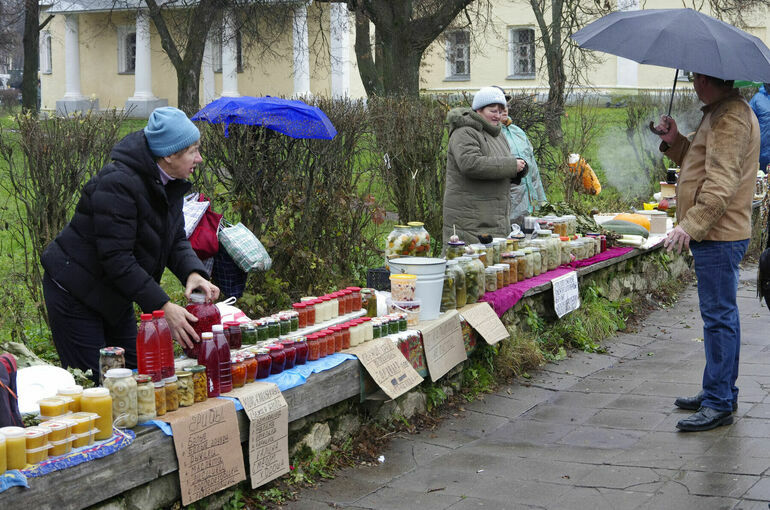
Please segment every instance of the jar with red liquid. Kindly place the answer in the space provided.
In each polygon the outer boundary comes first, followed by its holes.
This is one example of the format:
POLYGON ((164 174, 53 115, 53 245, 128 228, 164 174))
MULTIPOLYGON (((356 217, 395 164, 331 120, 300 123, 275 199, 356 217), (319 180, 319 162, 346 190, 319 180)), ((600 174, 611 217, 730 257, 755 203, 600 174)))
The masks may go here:
POLYGON ((214 343, 217 348, 220 363, 219 378, 220 383, 219 385, 220 393, 229 393, 232 389, 231 359, 229 346, 225 337, 222 325, 213 325, 212 330, 214 339, 214 343))
POLYGON ((271 374, 280 374, 284 369, 286 360, 286 356, 282 346, 277 344, 270 344, 268 347, 272 363, 271 368, 271 374))
POLYGON ((201 335, 201 339, 198 357, 198 364, 205 367, 205 371, 207 380, 207 394, 209 398, 220 396, 220 371, 219 352, 213 338, 213 333, 208 332, 201 335))
POLYGON ((246 365, 241 357, 237 356, 231 358, 231 368, 232 384, 233 388, 239 388, 244 386, 246 382, 247 372, 246 365))
POLYGON ((292 308, 298 313, 298 328, 301 329, 307 327, 307 308, 305 302, 301 302, 292 304, 292 308))
POLYGON ((283 347, 286 359, 284 369, 285 370, 295 367, 296 357, 297 352, 296 350, 295 343, 293 339, 283 339, 280 343, 283 347))
POLYGON ((295 365, 302 365, 306 363, 308 356, 308 345, 306 340, 302 337, 295 338, 294 344, 296 351, 296 356, 295 365))
POLYGON ((352 293, 352 311, 357 311, 361 310, 361 296, 360 292, 361 288, 359 287, 347 287, 346 290, 350 290, 352 293))
POLYGON ((138 329, 136 345, 138 373, 152 376, 154 382, 162 380, 161 352, 160 345, 160 339, 156 327, 154 323, 152 314, 141 314, 141 322, 138 329))
POLYGON ((159 337, 161 357, 161 370, 162 378, 167 378, 175 374, 174 359, 174 350, 172 337, 170 328, 165 318, 165 312, 161 310, 152 311, 153 320, 159 337))
POLYGON ((308 354, 307 361, 317 361, 320 357, 320 339, 318 334, 314 333, 306 337, 306 339, 308 346, 308 354))
POLYGON ((338 326, 341 328, 342 340, 342 349, 348 349, 351 347, 350 332, 349 327, 350 329, 350 324, 346 322, 338 326))
MULTIPOLYGON (((204 294, 193 292, 186 307, 187 310, 199 320, 191 325, 200 339, 203 332, 212 332, 212 326, 221 322, 221 316, 217 307, 212 303, 206 303, 206 298, 204 294)), ((191 358, 198 358, 199 342, 193 341, 193 347, 184 349, 185 354, 191 358)))
POLYGON ((258 367, 257 372, 256 379, 262 379, 266 378, 270 375, 271 371, 272 363, 272 359, 268 348, 261 348, 257 350, 256 358, 258 367))
POLYGON ((240 323, 236 321, 229 321, 224 323, 224 327, 226 327, 230 334, 225 336, 228 340, 228 344, 231 350, 236 350, 242 348, 242 333, 240 327, 240 323))
POLYGON ((256 378, 258 367, 256 356, 250 352, 246 352, 243 356, 246 367, 247 372, 246 379, 246 383, 252 383, 256 378))

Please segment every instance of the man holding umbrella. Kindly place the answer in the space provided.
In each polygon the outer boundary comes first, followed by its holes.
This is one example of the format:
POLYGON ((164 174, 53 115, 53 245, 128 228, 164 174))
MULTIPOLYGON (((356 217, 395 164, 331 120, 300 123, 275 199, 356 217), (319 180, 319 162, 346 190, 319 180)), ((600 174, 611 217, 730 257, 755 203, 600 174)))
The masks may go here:
POLYGON ((693 397, 680 397, 674 402, 677 407, 698 412, 678 422, 677 428, 683 431, 702 431, 734 423, 732 414, 737 408, 738 389, 735 384, 738 374, 740 346, 740 321, 737 303, 739 264, 747 249, 751 232, 751 210, 760 145, 760 132, 757 119, 749 105, 732 86, 734 82, 694 73, 694 88, 700 100, 704 103, 702 120, 693 137, 689 139, 679 133, 675 120, 665 114, 656 128, 662 141, 659 149, 681 167, 677 191, 677 226, 666 236, 665 245, 669 251, 691 250, 694 258, 701 315, 704 325, 704 343, 706 362, 702 382, 702 391, 693 397))

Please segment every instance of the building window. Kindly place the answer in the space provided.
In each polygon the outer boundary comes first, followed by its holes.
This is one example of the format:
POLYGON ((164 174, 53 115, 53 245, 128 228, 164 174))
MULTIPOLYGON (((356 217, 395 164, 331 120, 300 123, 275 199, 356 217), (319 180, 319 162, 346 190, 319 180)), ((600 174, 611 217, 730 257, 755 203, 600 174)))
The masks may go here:
MULTIPOLYGON (((219 33, 215 33, 211 36, 212 62, 212 66, 215 73, 222 73, 222 60, 223 38, 221 30, 219 33)), ((242 44, 240 31, 238 30, 235 35, 236 49, 236 73, 243 73, 242 56, 242 44)))
POLYGON ((39 39, 40 52, 39 59, 39 69, 42 74, 52 74, 52 68, 51 41, 51 35, 49 31, 41 31, 39 39))
POLYGON ((135 71, 136 47, 136 35, 135 26, 122 26, 118 28, 118 73, 125 74, 133 74, 135 71))
POLYGON ((509 31, 509 74, 508 78, 515 79, 530 79, 534 78, 536 73, 535 60, 535 33, 533 28, 511 28, 509 31))
POLYGON ((470 33, 466 30, 456 30, 448 33, 447 37, 446 54, 446 79, 451 80, 470 80, 470 33))

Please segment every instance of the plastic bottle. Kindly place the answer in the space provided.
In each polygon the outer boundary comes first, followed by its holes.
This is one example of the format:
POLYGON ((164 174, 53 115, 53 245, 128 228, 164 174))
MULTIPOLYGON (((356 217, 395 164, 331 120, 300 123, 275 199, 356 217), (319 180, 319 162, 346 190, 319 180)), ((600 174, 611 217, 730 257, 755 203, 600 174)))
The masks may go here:
POLYGON ((213 325, 212 330, 214 342, 218 352, 219 362, 219 387, 220 393, 227 393, 232 391, 232 381, 230 355, 230 348, 224 333, 222 325, 213 325))
POLYGON ((158 333, 154 323, 152 314, 142 314, 136 341, 138 372, 141 374, 151 375, 155 382, 162 380, 161 362, 160 341, 158 333))
POLYGON ((174 353, 173 342, 169 325, 165 318, 165 312, 162 310, 157 310, 152 312, 153 320, 157 330, 160 344, 161 360, 161 370, 162 378, 167 378, 175 374, 174 359, 174 353))
MULTIPOLYGON (((201 293, 193 292, 186 309, 199 320, 192 325, 199 338, 203 332, 212 332, 212 326, 221 322, 221 317, 218 307, 212 303, 206 303, 206 299, 205 295, 201 293)), ((197 358, 199 345, 199 342, 194 342, 192 349, 185 348, 185 353, 188 357, 197 358)))
POLYGON ((199 365, 204 366, 207 380, 207 396, 210 398, 220 396, 220 366, 218 350, 213 339, 213 333, 209 332, 201 334, 201 341, 199 350, 198 361, 199 365))

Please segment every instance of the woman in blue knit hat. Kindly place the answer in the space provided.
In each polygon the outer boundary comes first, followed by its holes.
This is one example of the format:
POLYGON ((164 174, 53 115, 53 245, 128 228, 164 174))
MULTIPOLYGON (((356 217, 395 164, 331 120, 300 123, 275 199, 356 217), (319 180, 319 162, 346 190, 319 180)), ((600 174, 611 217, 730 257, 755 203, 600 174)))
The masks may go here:
POLYGON ((210 301, 218 299, 219 289, 208 281, 209 275, 191 247, 184 233, 182 201, 192 186, 187 180, 202 160, 199 151, 200 131, 181 110, 171 107, 162 107, 153 111, 145 128, 128 135, 115 145, 110 156, 111 161, 85 185, 72 219, 40 257, 44 270, 43 290, 53 339, 63 367, 91 369, 98 380, 99 350, 106 346, 124 347, 127 367, 136 368, 136 323, 133 302, 145 313, 163 309, 175 340, 182 345, 190 347, 198 338, 191 324, 198 320, 181 306, 172 303, 159 282, 167 266, 182 283, 187 297, 195 290, 203 292, 210 301))

